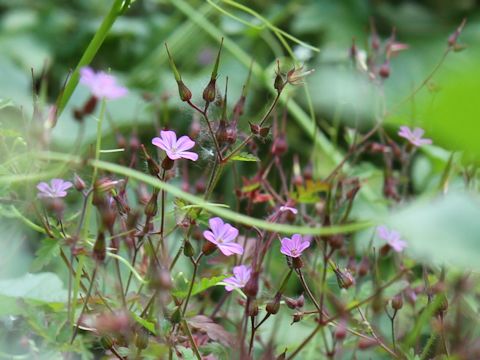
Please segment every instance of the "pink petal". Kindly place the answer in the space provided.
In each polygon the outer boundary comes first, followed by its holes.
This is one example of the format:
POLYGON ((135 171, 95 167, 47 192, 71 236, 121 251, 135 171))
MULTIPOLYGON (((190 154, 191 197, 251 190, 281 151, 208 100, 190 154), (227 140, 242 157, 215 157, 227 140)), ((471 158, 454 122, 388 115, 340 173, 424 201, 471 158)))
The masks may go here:
POLYGON ((421 139, 418 141, 419 145, 419 146, 426 145, 430 145, 432 144, 432 140, 430 139, 421 139))
POLYGON ((182 136, 177 140, 176 145, 176 146, 180 153, 181 152, 188 150, 194 147, 195 146, 195 142, 191 140, 188 136, 182 136))
POLYGON ((217 240, 213 232, 207 230, 203 232, 203 235, 205 239, 217 245, 219 245, 218 244, 217 240))
POLYGON ((169 149, 167 145, 164 140, 158 137, 156 137, 152 139, 152 144, 156 146, 165 151, 167 151, 169 149))
POLYGON ((85 85, 89 86, 94 82, 95 78, 95 74, 93 70, 89 67, 84 67, 80 69, 80 83, 85 85))
POLYGON ((229 256, 233 254, 235 254, 242 255, 244 250, 242 246, 240 244, 231 242, 229 243, 225 243, 217 244, 217 245, 219 249, 224 255, 229 256))
POLYGON ((389 231, 387 227, 382 225, 377 227, 377 233, 379 237, 385 240, 387 240, 389 237, 390 232, 389 231))
POLYGON ((193 152, 183 151, 179 153, 179 156, 182 158, 188 159, 194 161, 196 161, 198 158, 198 154, 197 154, 193 152))
POLYGON ((218 217, 214 217, 214 218, 209 219, 209 226, 213 233, 214 234, 217 236, 219 235, 223 235, 223 231, 224 223, 222 219, 218 217))
POLYGON ((41 182, 36 186, 39 191, 44 192, 50 192, 51 190, 49 184, 48 184, 45 182, 41 182))
POLYGON ((414 136, 420 139, 423 135, 425 132, 422 128, 418 128, 418 127, 413 130, 413 136, 414 136))
POLYGON ((166 152, 167 156, 172 160, 177 160, 182 158, 181 154, 178 153, 171 150, 172 149, 167 149, 166 152))
POLYGON ((174 131, 163 131, 163 129, 160 133, 160 137, 162 138, 169 149, 173 149, 176 145, 176 135, 174 131))
POLYGON ((225 242, 229 242, 233 241, 237 237, 239 233, 238 229, 235 228, 229 224, 226 224, 225 227, 225 231, 222 237, 224 241, 225 242))
POLYGON ((301 246, 302 242, 302 236, 298 234, 294 234, 292 237, 293 248, 297 249, 301 246))
POLYGON ((306 241, 305 241, 298 247, 298 251, 301 253, 310 246, 310 242, 306 241))

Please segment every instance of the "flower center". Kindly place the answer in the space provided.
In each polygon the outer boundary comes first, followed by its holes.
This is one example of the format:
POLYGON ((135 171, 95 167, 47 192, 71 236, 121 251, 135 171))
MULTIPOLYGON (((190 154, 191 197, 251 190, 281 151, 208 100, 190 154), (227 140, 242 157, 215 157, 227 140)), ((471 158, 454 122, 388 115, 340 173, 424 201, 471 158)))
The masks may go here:
POLYGON ((297 249, 292 249, 291 251, 292 255, 295 255, 293 256, 297 255, 297 249))

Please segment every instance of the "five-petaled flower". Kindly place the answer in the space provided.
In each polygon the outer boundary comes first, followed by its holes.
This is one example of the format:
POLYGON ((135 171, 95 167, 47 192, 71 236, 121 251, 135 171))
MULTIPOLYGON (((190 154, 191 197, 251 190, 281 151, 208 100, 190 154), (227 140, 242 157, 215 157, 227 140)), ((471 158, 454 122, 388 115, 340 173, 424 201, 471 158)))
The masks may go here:
POLYGON ((403 251, 407 246, 407 242, 401 239, 401 234, 397 231, 388 229, 387 227, 382 225, 377 228, 377 234, 381 239, 386 241, 388 244, 394 251, 399 252, 403 251))
POLYGON ((243 288, 249 280, 251 276, 251 267, 243 265, 233 267, 233 274, 234 276, 223 279, 226 284, 225 288, 227 291, 231 291, 236 288, 243 288))
POLYGON ((71 182, 60 179, 52 179, 49 184, 45 182, 40 182, 37 186, 38 191, 39 189, 38 196, 40 198, 61 198, 67 196, 67 189, 71 188, 73 185, 71 182))
POLYGON ((294 234, 291 239, 289 238, 283 238, 281 241, 281 250, 280 248, 281 253, 293 258, 301 257, 302 252, 310 246, 310 242, 302 237, 300 234, 294 234))
POLYGON ((80 69, 80 83, 88 87, 93 95, 94 96, 99 99, 104 98, 111 100, 116 99, 123 97, 127 95, 128 91, 125 87, 118 85, 115 77, 106 73, 102 71, 95 73, 95 71, 89 67, 84 67, 80 69))
POLYGON ((233 254, 243 254, 244 249, 240 244, 233 242, 237 237, 239 233, 238 229, 225 222, 220 218, 216 217, 209 220, 209 226, 211 231, 207 230, 203 232, 203 236, 210 242, 216 245, 218 248, 224 255, 229 256, 233 254))
POLYGON ((195 146, 195 142, 187 136, 182 136, 177 141, 177 134, 173 131, 160 131, 160 137, 156 137, 152 139, 152 144, 160 148, 165 151, 168 157, 172 160, 176 160, 182 158, 188 159, 194 161, 198 160, 198 154, 193 152, 187 151, 195 146))
POLYGON ((423 129, 417 127, 412 131, 409 127, 405 126, 401 126, 398 135, 406 139, 413 145, 417 147, 423 146, 424 145, 428 145, 432 144, 432 140, 427 138, 422 138, 422 137, 425 132, 423 129))

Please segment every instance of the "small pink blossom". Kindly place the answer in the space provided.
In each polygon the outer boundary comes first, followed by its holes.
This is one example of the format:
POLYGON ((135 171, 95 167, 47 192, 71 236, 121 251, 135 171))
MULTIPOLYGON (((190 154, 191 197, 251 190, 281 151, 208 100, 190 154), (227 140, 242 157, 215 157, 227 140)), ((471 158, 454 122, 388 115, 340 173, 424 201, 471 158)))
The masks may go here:
POLYGON ((284 205, 286 206, 282 206, 279 208, 280 212, 283 212, 290 211, 291 213, 296 215, 298 212, 298 210, 296 208, 288 206, 284 205))
POLYGON ((80 83, 88 87, 94 96, 98 98, 105 98, 111 100, 120 98, 125 96, 128 92, 126 88, 121 86, 117 84, 115 77, 106 73, 102 71, 95 73, 94 70, 89 67, 84 67, 80 69, 80 83))
POLYGON ((37 196, 40 198, 59 198, 64 197, 68 194, 66 190, 72 187, 73 185, 70 181, 65 181, 62 179, 52 179, 49 184, 45 182, 41 182, 36 186, 39 191, 37 196))
POLYGON ((224 282, 228 284, 224 287, 229 292, 236 288, 243 288, 249 280, 251 275, 251 267, 243 265, 241 265, 233 267, 233 272, 234 276, 224 279, 224 282))
POLYGON ((177 141, 177 134, 173 131, 160 131, 160 137, 156 137, 152 139, 152 144, 160 148, 165 151, 168 157, 172 160, 176 160, 182 158, 188 159, 194 161, 198 160, 198 154, 193 152, 187 151, 195 146, 195 142, 187 136, 182 136, 177 141))
POLYGON ((209 241, 217 246, 224 255, 229 256, 235 254, 243 255, 244 248, 239 244, 234 242, 240 232, 234 227, 227 223, 224 223, 222 219, 218 217, 209 219, 209 224, 211 231, 208 230, 203 232, 203 236, 209 241))
POLYGON ((407 242, 401 239, 401 236, 399 232, 394 230, 390 230, 385 226, 382 225, 377 228, 377 234, 381 239, 386 241, 394 251, 399 252, 403 251, 407 246, 407 242))
POLYGON ((412 131, 409 127, 405 126, 401 126, 398 135, 406 139, 413 145, 419 147, 424 145, 428 145, 432 144, 432 140, 431 139, 423 138, 422 137, 425 132, 423 129, 417 127, 412 131))
POLYGON ((282 253, 290 257, 295 258, 300 257, 303 251, 310 246, 310 242, 306 240, 299 234, 294 234, 291 239, 289 238, 283 238, 281 241, 281 253, 282 253))

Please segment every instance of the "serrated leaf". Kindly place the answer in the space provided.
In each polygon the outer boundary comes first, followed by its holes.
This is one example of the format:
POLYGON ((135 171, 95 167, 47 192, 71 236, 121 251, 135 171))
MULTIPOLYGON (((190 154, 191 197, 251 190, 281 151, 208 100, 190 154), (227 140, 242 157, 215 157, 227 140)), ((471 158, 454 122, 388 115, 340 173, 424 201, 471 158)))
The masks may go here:
POLYGON ((230 160, 235 161, 253 162, 257 162, 260 161, 258 157, 252 154, 244 152, 242 152, 230 158, 230 160))
POLYGON ((45 266, 49 264, 52 260, 54 258, 58 256, 60 252, 60 245, 58 241, 54 239, 47 238, 42 241, 42 243, 40 247, 35 254, 35 258, 31 265, 31 271, 36 272, 40 270, 45 266))
MULTIPOLYGON (((192 296, 202 292, 216 285, 230 275, 219 275, 221 276, 217 276, 209 278, 203 278, 193 286, 192 292, 192 296)), ((183 298, 187 296, 188 292, 188 289, 182 290, 184 289, 180 290, 177 290, 173 291, 172 295, 183 298)))

